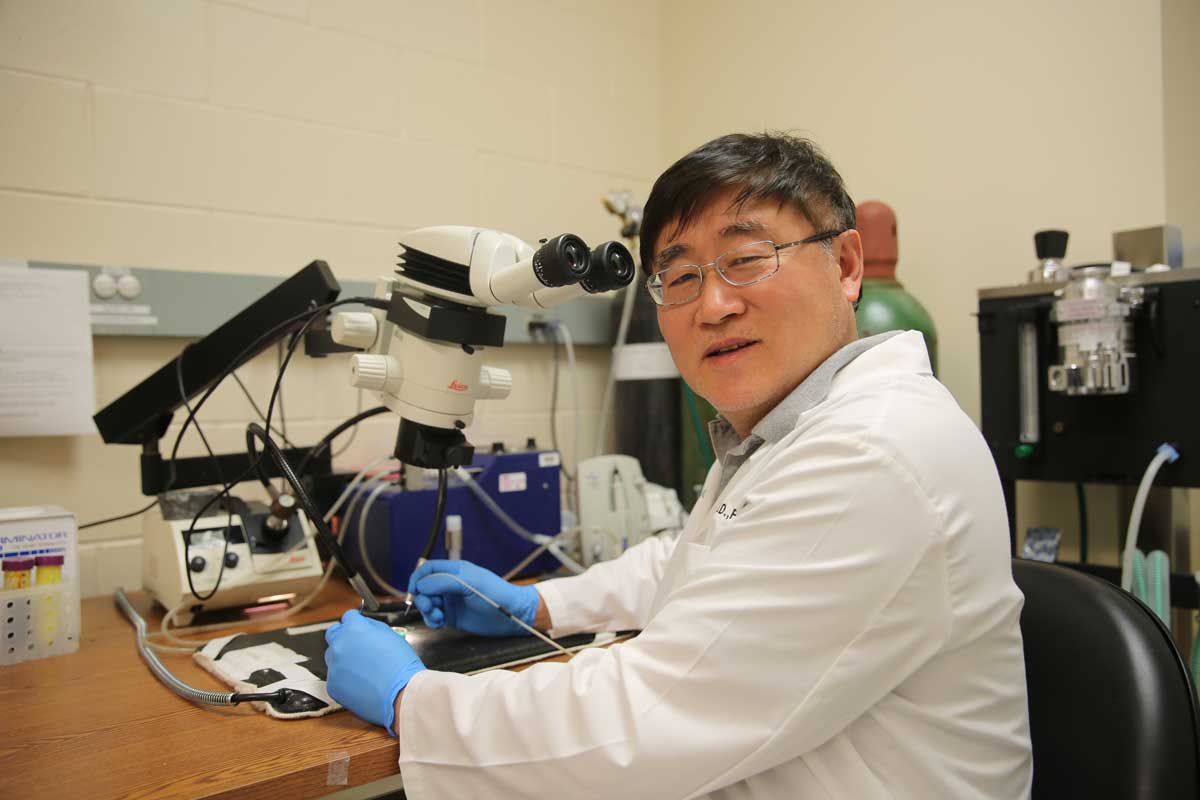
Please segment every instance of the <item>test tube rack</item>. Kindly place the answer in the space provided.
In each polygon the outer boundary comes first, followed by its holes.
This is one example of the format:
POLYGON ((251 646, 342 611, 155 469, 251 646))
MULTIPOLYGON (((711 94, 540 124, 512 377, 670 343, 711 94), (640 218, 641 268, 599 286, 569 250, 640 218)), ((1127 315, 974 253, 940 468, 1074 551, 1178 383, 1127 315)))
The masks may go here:
POLYGON ((0 563, 8 559, 23 564, 43 560, 62 561, 52 566, 32 567, 28 572, 11 570, 5 572, 6 584, 0 590, 0 666, 73 652, 79 649, 80 629, 80 596, 76 523, 73 515, 57 507, 0 508, 0 563), (39 583, 37 569, 43 570, 39 583))

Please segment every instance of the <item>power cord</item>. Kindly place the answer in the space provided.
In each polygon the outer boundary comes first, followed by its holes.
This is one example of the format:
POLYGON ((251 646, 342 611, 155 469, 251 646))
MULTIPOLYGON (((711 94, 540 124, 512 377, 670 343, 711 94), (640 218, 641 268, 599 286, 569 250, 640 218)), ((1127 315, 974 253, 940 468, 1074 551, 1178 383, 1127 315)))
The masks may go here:
MULTIPOLYGON (((286 445, 287 442, 286 421, 284 402, 284 395, 282 381, 280 381, 278 389, 278 397, 280 417, 280 423, 281 437, 286 445)), ((282 367, 283 341, 277 343, 276 354, 277 366, 282 372, 282 367)))
MULTIPOLYGON (((188 531, 184 538, 184 553, 185 573, 190 593, 198 601, 202 603, 212 598, 218 591, 222 580, 229 546, 229 532, 232 528, 232 508, 226 505, 227 517, 221 557, 215 582, 211 591, 206 595, 199 594, 194 585, 192 571, 189 567, 190 563, 190 549, 192 542, 192 528, 188 531)), ((190 405, 185 386, 183 375, 183 362, 192 345, 188 344, 175 362, 175 369, 177 384, 182 402, 189 415, 194 421, 194 426, 212 462, 215 474, 221 483, 225 483, 220 464, 190 405)))
POLYGON ((263 427, 254 422, 246 427, 246 443, 251 459, 258 458, 255 445, 255 440, 262 441, 266 452, 273 460, 296 495, 302 508, 314 526, 318 535, 333 559, 342 568, 343 572, 362 600, 364 608, 370 611, 376 611, 380 608, 378 602, 371 593, 362 577, 354 568, 346 558, 337 539, 331 531, 315 504, 285 457, 263 427))
POLYGON ((361 411, 343 422, 322 437, 304 456, 296 468, 297 475, 303 476, 312 460, 320 456, 325 449, 329 448, 335 438, 350 428, 357 430, 357 425, 364 420, 383 413, 389 410, 386 406, 377 406, 365 411, 361 411))
MULTIPOLYGON (((359 514, 358 521, 357 540, 364 567, 373 580, 386 592, 395 597, 405 598, 407 593, 400 590, 379 574, 367 550, 366 537, 366 528, 370 511, 379 495, 391 485, 391 481, 381 481, 369 494, 359 514)), ((439 469, 434 514, 429 534, 417 560, 418 565, 430 559, 444 522, 444 515, 448 484, 447 469, 439 469)))
POLYGON ((157 497, 145 506, 137 510, 123 514, 111 517, 93 521, 78 526, 78 530, 82 530, 107 524, 139 516, 145 513, 154 507, 159 502, 157 497))
MULTIPOLYGON (((288 327, 303 320, 303 324, 298 333, 292 340, 287 356, 283 361, 273 390, 265 419, 268 429, 281 379, 295 347, 314 320, 336 307, 349 304, 359 304, 387 310, 387 302, 376 298, 352 297, 317 306, 283 321, 258 337, 238 354, 212 384, 198 402, 190 409, 174 445, 171 456, 172 466, 176 457, 181 439, 188 426, 194 422, 195 415, 225 378, 244 362, 264 340, 277 335, 288 327)), ((197 511, 188 530, 189 535, 194 530, 198 520, 204 516, 213 505, 228 496, 233 487, 258 471, 262 478, 260 469, 262 458, 266 457, 266 453, 251 457, 251 464, 239 475, 227 483, 197 511)))
MULTIPOLYGON (((551 396, 549 417, 552 447, 561 454, 562 450, 558 441, 556 420, 560 361, 559 352, 560 343, 559 338, 553 327, 549 325, 548 330, 552 344, 552 358, 553 368, 551 386, 551 396)), ((560 470, 569 483, 574 483, 574 477, 567 468, 564 460, 560 460, 560 470)), ((578 461, 578 454, 575 455, 578 461)))
MULTIPOLYGON (((168 461, 169 476, 163 487, 164 492, 173 487, 176 477, 176 461, 181 441, 196 414, 204 405, 221 383, 247 360, 263 343, 298 322, 325 313, 338 306, 349 304, 358 304, 387 311, 388 303, 378 298, 352 297, 317 306, 284 320, 258 336, 231 360, 229 366, 219 374, 188 414, 174 442, 168 461)), ((127 513, 79 525, 80 530, 107 524, 140 515, 150 510, 157 503, 157 499, 143 507, 127 513)), ((226 495, 231 486, 244 480, 258 468, 255 463, 222 489, 219 495, 226 495)))
MULTIPOLYGON (((254 399, 252 395, 236 371, 229 374, 239 386, 258 417, 265 422, 267 418, 254 399)), ((271 428, 272 432, 280 436, 280 437, 289 448, 294 448, 295 444, 290 441, 278 428, 271 428)))

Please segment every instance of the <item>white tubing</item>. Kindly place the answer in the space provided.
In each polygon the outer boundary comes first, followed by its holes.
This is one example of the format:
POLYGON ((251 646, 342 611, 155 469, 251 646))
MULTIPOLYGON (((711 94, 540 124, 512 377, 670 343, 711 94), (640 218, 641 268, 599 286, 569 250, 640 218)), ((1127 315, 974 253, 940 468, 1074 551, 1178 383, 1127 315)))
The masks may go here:
POLYGON ((393 586, 378 573, 371 559, 367 549, 366 536, 366 526, 369 513, 379 494, 391 485, 389 481, 381 481, 372 491, 365 502, 359 515, 358 532, 357 537, 360 555, 364 566, 373 580, 389 594, 395 597, 404 598, 407 594, 393 586))
MULTIPOLYGON (((613 348, 613 365, 610 369, 603 396, 597 433, 593 455, 605 454, 605 441, 615 387, 615 369, 617 353, 625 344, 628 334, 636 292, 641 278, 641 270, 638 269, 634 281, 626 290, 616 341, 613 348)), ((636 241, 633 241, 633 248, 636 253, 636 241)))
POLYGON ((571 474, 577 475, 578 464, 582 459, 580 448, 580 432, 581 422, 577 364, 573 341, 568 326, 560 321, 554 321, 554 327, 562 336, 567 355, 570 376, 574 415, 573 428, 573 458, 571 474))
POLYGON ((1163 464, 1177 460, 1179 456, 1178 450, 1168 444, 1162 444, 1147 468, 1140 483, 1130 517, 1122 561, 1121 588, 1127 591, 1132 591, 1133 583, 1133 561, 1137 546, 1137 541, 1141 519, 1150 489, 1156 475, 1163 464))
POLYGON ((455 475, 515 534, 528 542, 542 546, 571 571, 577 574, 584 572, 585 568, 566 555, 558 545, 556 536, 549 536, 528 531, 503 510, 473 478, 464 468, 455 468, 455 475))
MULTIPOLYGON (((376 459, 364 466, 345 487, 335 502, 324 515, 324 520, 327 524, 340 509, 343 503, 350 497, 354 490, 364 479, 369 472, 384 462, 395 460, 394 456, 388 455, 376 459)), ((289 551, 297 549, 305 542, 315 538, 314 534, 310 531, 308 537, 292 546, 289 551)))
POLYGON ((395 460, 394 456, 388 455, 376 459, 368 464, 359 471, 339 496, 331 508, 324 516, 326 523, 330 521, 353 491, 364 479, 369 472, 385 462, 395 460))

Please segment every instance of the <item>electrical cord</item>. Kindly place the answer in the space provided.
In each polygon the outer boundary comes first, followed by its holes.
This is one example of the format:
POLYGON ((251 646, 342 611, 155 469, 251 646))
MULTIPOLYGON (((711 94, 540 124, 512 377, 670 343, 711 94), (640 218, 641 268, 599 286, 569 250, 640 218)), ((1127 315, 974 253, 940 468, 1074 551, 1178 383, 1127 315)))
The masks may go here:
POLYGON ((77 530, 82 530, 107 524, 139 516, 145 513, 154 507, 159 502, 157 497, 145 506, 137 510, 123 514, 86 523, 78 526, 77 530))
MULTIPOLYGON (((184 568, 189 590, 193 598, 202 603, 212 598, 219 589, 225 568, 229 545, 229 533, 232 528, 232 507, 226 505, 227 516, 221 557, 216 578, 212 589, 206 596, 198 593, 194 584, 192 571, 188 566, 190 562, 190 549, 192 542, 192 528, 184 537, 184 568)), ((214 471, 219 481, 224 484, 224 477, 219 462, 191 407, 187 394, 183 377, 183 361, 191 346, 189 343, 175 362, 175 371, 177 383, 183 405, 193 419, 195 428, 213 464, 214 471)))
MULTIPOLYGON (((182 376, 182 355, 176 362, 176 372, 182 399, 188 415, 173 448, 171 459, 173 467, 182 435, 190 422, 195 426, 214 463, 222 488, 197 511, 185 535, 185 561, 189 561, 191 537, 198 522, 213 504, 227 498, 232 487, 253 472, 257 472, 260 480, 268 491, 272 490, 260 457, 255 451, 254 437, 261 438, 287 480, 305 507, 305 511, 324 538, 336 561, 345 563, 336 539, 325 527, 321 516, 294 474, 288 475, 291 467, 265 430, 254 422, 247 428, 247 445, 251 466, 231 482, 226 483, 220 470, 219 463, 200 428, 196 413, 223 379, 232 372, 259 340, 302 318, 304 322, 289 343, 286 355, 279 361, 279 370, 265 417, 266 428, 271 429, 271 418, 276 401, 281 391, 284 372, 299 342, 308 328, 318 316, 338 305, 367 300, 369 298, 349 298, 323 305, 309 312, 294 316, 262 336, 236 356, 233 364, 220 375, 194 408, 189 404, 182 376)), ((195 591, 191 570, 186 570, 189 589, 194 597, 202 603, 212 598, 220 588, 229 542, 227 534, 213 590, 203 596, 195 591)), ((362 581, 347 564, 343 569, 368 608, 377 607, 362 581)), ((232 528, 232 508, 227 504, 229 512, 226 529, 232 528)), ((383 302, 372 299, 375 306, 383 302)))
MULTIPOLYGON (((303 334, 316 318, 339 306, 349 304, 359 304, 386 310, 387 302, 376 298, 353 297, 327 303, 293 316, 279 323, 258 337, 232 359, 228 367, 220 373, 197 403, 191 408, 175 441, 170 458, 171 469, 174 476, 174 464, 182 438, 189 425, 195 421, 195 415, 225 378, 244 362, 264 340, 277 335, 287 327, 303 320, 303 325, 292 341, 288 356, 284 360, 272 394, 265 421, 269 430, 274 403, 283 372, 297 343, 303 338, 303 334)), ((262 457, 250 456, 251 465, 239 475, 227 483, 196 512, 186 534, 190 536, 198 522, 215 503, 228 496, 233 487, 258 471, 261 482, 269 488, 269 483, 260 469, 262 457)))
MULTIPOLYGON (((286 417, 284 405, 284 397, 282 381, 280 381, 278 391, 278 397, 280 417, 280 424, 281 436, 286 445, 287 442, 286 423, 286 417)), ((276 352, 277 358, 277 366, 282 372, 282 365, 283 343, 281 339, 277 344, 276 352)))
POLYGON ((447 495, 447 470, 443 468, 438 468, 438 482, 433 520, 426 542, 422 550, 421 559, 428 560, 431 556, 434 548, 443 528, 445 507, 447 495))
MULTIPOLYGON (((172 646, 149 640, 149 645, 160 651, 190 653, 206 644, 208 640, 191 640, 180 638, 179 633, 192 634, 212 630, 226 630, 231 627, 280 620, 291 616, 303 609, 318 596, 332 575, 336 562, 331 558, 322 576, 312 591, 283 611, 267 614, 250 620, 228 623, 218 623, 174 629, 170 627, 176 616, 186 610, 190 604, 186 602, 169 611, 163 618, 159 631, 150 632, 150 636, 160 636, 180 646, 172 646)), ((346 518, 353 513, 354 507, 362 495, 354 490, 365 481, 367 475, 381 464, 395 459, 390 455, 385 455, 370 462, 359 471, 343 490, 337 499, 323 517, 330 523, 348 500, 346 518)), ((344 537, 346 525, 340 525, 337 534, 339 544, 344 537)))
MULTIPOLYGON (((367 549, 366 530, 370 511, 379 495, 393 484, 389 481, 383 481, 372 490, 359 513, 357 533, 357 540, 364 567, 373 580, 390 595, 401 598, 406 598, 408 593, 397 588, 379 574, 367 549)), ((434 514, 429 534, 416 563, 419 565, 430 558, 443 525, 447 488, 447 471, 440 468, 434 514)))
MULTIPOLYGON (((279 348, 278 369, 275 383, 269 400, 265 423, 268 430, 270 429, 275 406, 279 401, 281 418, 283 414, 283 381, 286 370, 300 342, 309 328, 317 318, 316 313, 307 317, 299 329, 292 335, 285 352, 282 341, 278 342, 279 348)), ((264 472, 260 467, 259 472, 259 479, 270 492, 271 488, 264 472)), ((282 429, 286 432, 286 422, 281 422, 282 429)), ((330 309, 339 303, 329 304, 330 309)))
MULTIPOLYGON (((244 362, 264 340, 268 340, 294 324, 304 320, 306 329, 318 315, 322 315, 336 307, 349 304, 359 304, 386 310, 388 306, 386 302, 377 298, 359 297, 352 297, 316 306, 307 311, 301 312, 279 323, 259 336, 230 361, 229 366, 219 374, 190 412, 176 440, 171 457, 171 462, 175 460, 180 441, 188 426, 193 422, 195 414, 202 408, 223 380, 244 362)), ((256 464, 242 474, 236 482, 245 478, 258 465, 256 464)), ((263 421, 270 427, 271 405, 263 421)), ((272 403, 276 394, 273 390, 272 403)))
MULTIPOLYGON (((404 598, 407 594, 379 576, 365 547, 365 523, 371 507, 379 493, 388 488, 389 483, 383 482, 375 488, 360 513, 358 534, 360 551, 363 557, 364 566, 373 579, 392 596, 404 598)), ((563 654, 569 659, 573 657, 572 653, 501 606, 495 601, 455 574, 438 572, 425 577, 448 577, 462 585, 498 610, 516 624, 563 654)), ((439 470, 439 496, 444 492, 445 470, 439 470)), ((436 512, 432 536, 436 539, 440 514, 436 512)), ((432 550, 428 545, 423 558, 427 559, 432 550)))
MULTIPOLYGON (((168 462, 169 475, 162 492, 169 491, 176 479, 176 462, 180 444, 189 426, 193 423, 195 415, 225 379, 246 361, 258 346, 289 326, 312 316, 326 312, 337 306, 354 303, 384 310, 388 308, 387 302, 377 298, 353 297, 317 306, 282 321, 257 337, 231 360, 229 366, 219 374, 188 414, 179 432, 176 436, 168 462)), ((157 498, 143 508, 124 514, 91 522, 81 525, 79 529, 91 528, 134 517, 149 511, 157 502, 157 498)), ((240 474, 218 494, 227 494, 232 485, 241 482, 255 470, 254 466, 240 474)))
POLYGON ((356 303, 386 310, 387 306, 384 301, 373 298, 355 297, 323 304, 295 315, 277 324, 259 336, 236 355, 211 384, 186 418, 175 444, 171 459, 175 459, 180 439, 193 420, 195 415, 204 405, 226 377, 243 364, 258 347, 290 326, 302 321, 309 320, 338 306, 352 303, 356 303))
MULTIPOLYGON (((249 403, 258 417, 265 422, 266 418, 265 415, 257 404, 249 390, 235 370, 229 374, 240 388, 249 403)), ((279 435, 282 441, 290 448, 297 446, 287 438, 285 434, 281 433, 279 429, 272 427, 272 433, 279 435)))
POLYGON ((350 428, 357 430, 357 425, 364 420, 388 411, 388 407, 380 405, 364 411, 360 411, 340 424, 322 437, 304 456, 296 467, 297 474, 303 476, 312 460, 320 456, 323 450, 327 449, 335 438, 350 428))
POLYGON ((355 589, 362 600, 364 608, 370 611, 377 611, 379 607, 378 601, 372 595, 361 576, 348 561, 337 539, 329 529, 323 517, 284 455, 263 428, 255 422, 247 425, 246 434, 247 451, 252 459, 257 458, 255 440, 261 441, 297 497, 303 510, 309 518, 326 548, 345 574, 348 580, 355 589))
MULTIPOLYGON (((187 641, 170 632, 170 623, 185 606, 180 606, 170 611, 163 619, 161 633, 166 638, 181 645, 173 646, 151 642, 147 644, 144 624, 138 616, 134 626, 139 628, 139 649, 155 674, 174 691, 195 702, 227 705, 250 700, 286 699, 276 693, 256 695, 227 695, 201 692, 178 682, 161 664, 147 646, 164 651, 190 653, 207 642, 187 641)), ((462 585, 529 633, 570 659, 574 657, 573 653, 511 613, 494 600, 456 575, 438 572, 430 576, 448 577, 462 585)), ((365 523, 375 498, 392 483, 385 478, 372 491, 360 513, 359 524, 359 544, 365 566, 373 578, 395 596, 402 598, 405 594, 377 574, 365 548, 365 523)), ((277 615, 270 615, 253 621, 259 623, 288 616, 306 605, 323 587, 332 572, 335 563, 332 559, 317 588, 299 604, 277 615)), ((369 470, 379 463, 389 459, 385 457, 363 468, 341 494, 325 518, 330 519, 342 503, 354 490, 369 470)), ((437 521, 442 515, 447 484, 445 470, 439 470, 439 501, 435 510, 435 519, 431 532, 432 541, 436 541, 440 527, 437 521)), ((194 627, 192 631, 229 628, 228 623, 194 627)), ((426 542, 425 558, 433 552, 426 542)), ((137 616, 129 607, 127 615, 132 614, 131 621, 137 616)), ((263 434, 255 433, 255 438, 262 438, 263 434)), ((344 528, 339 534, 338 539, 344 534, 344 528)))

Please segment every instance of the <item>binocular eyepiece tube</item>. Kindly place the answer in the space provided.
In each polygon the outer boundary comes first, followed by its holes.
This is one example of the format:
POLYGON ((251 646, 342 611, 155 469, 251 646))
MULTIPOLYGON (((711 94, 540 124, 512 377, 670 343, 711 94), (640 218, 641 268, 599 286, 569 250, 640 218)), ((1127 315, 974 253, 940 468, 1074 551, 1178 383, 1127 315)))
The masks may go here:
POLYGON ((531 264, 534 273, 543 287, 555 287, 569 285, 579 282, 589 270, 589 255, 587 247, 581 238, 573 234, 565 233, 546 241, 533 255, 531 264))
POLYGON ((532 257, 498 270, 490 276, 488 288, 497 301, 520 304, 531 295, 541 296, 548 289, 563 289, 563 292, 551 292, 557 303, 567 299, 567 294, 600 293, 630 285, 636 273, 633 257, 625 246, 615 241, 607 242, 590 251, 580 237, 572 234, 562 234, 544 242, 535 252, 532 257), (573 292, 565 287, 575 287, 573 292))
POLYGON ((591 251, 589 258, 589 269, 579 282, 588 293, 602 293, 627 286, 633 281, 636 271, 634 260, 629 250, 620 242, 610 241, 601 244, 591 251))

